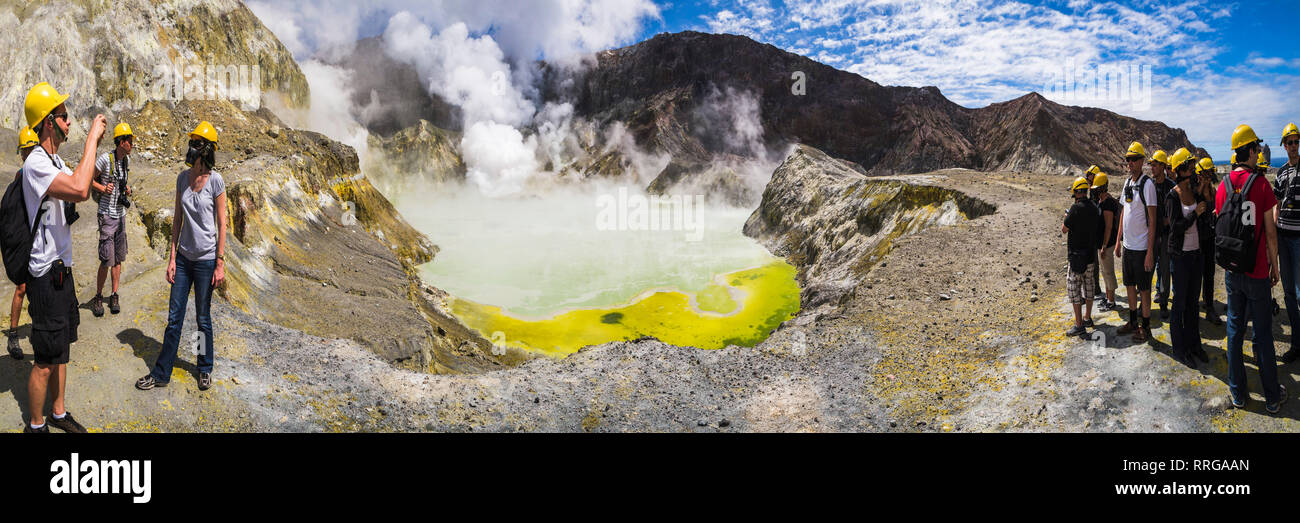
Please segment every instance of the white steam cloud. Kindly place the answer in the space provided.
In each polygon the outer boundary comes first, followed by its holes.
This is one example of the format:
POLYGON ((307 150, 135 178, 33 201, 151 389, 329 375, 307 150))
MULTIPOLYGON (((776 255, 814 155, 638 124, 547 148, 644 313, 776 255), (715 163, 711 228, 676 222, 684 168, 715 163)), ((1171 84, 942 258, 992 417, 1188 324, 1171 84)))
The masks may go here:
POLYGON ((572 136, 572 107, 565 104, 538 108, 535 62, 540 58, 565 67, 576 67, 589 53, 622 44, 637 36, 645 19, 658 17, 658 8, 649 0, 448 0, 440 2, 358 0, 302 0, 271 3, 259 0, 247 3, 302 63, 314 93, 308 127, 364 150, 365 133, 350 115, 353 110, 346 79, 314 59, 330 60, 344 56, 364 34, 383 34, 386 52, 392 59, 414 65, 429 93, 459 107, 464 120, 461 147, 470 181, 486 195, 509 195, 520 191, 544 167, 560 170, 565 152, 574 150, 578 140, 572 136), (537 128, 537 133, 520 132, 519 128, 537 128))

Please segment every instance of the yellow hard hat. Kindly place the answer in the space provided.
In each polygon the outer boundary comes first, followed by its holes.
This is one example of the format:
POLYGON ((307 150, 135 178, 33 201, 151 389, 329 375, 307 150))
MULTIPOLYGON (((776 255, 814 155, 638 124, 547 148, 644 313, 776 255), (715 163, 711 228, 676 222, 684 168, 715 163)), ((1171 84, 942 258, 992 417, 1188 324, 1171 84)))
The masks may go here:
POLYGON ((35 132, 30 129, 32 128, 23 127, 19 134, 19 142, 18 149, 20 153, 24 149, 27 149, 39 145, 39 139, 35 132))
MULTIPOLYGON (((1300 135, 1300 130, 1295 123, 1289 123, 1284 129, 1282 135, 1282 139, 1284 143, 1287 137, 1294 135, 1300 135)), ((1279 145, 1285 145, 1283 143, 1279 145)))
POLYGON ((1211 171, 1215 170, 1215 166, 1213 160, 1209 157, 1200 159, 1197 171, 1198 173, 1202 172, 1211 171))
POLYGON ((218 134, 215 128, 207 121, 201 121, 190 134, 190 138, 202 138, 214 143, 214 150, 217 149, 218 138, 218 134))
POLYGON ((1095 176, 1101 172, 1099 167, 1096 165, 1091 165, 1087 170, 1086 172, 1095 176))
POLYGON ((123 122, 118 124, 114 129, 113 137, 115 140, 123 136, 129 136, 133 137, 133 133, 131 128, 128 123, 123 122))
POLYGON ((43 82, 31 88, 27 93, 24 104, 25 117, 29 128, 34 128, 46 118, 54 109, 67 100, 68 96, 60 94, 49 83, 43 82))
POLYGON ((1146 153, 1144 148, 1141 143, 1134 141, 1129 147, 1125 155, 1126 158, 1130 157, 1139 156, 1145 159, 1146 157, 1146 153))
POLYGON ((1261 168, 1265 168, 1266 169, 1270 167, 1270 163, 1268 158, 1263 153, 1258 156, 1257 166, 1261 168))
POLYGON ((1189 161, 1189 160, 1194 161, 1195 159, 1187 148, 1179 148, 1174 154, 1170 160, 1169 158, 1169 164, 1173 170, 1177 170, 1182 164, 1189 161))
POLYGON ((1086 190, 1090 187, 1090 184, 1086 178, 1082 177, 1079 177, 1074 180, 1071 187, 1071 191, 1086 190))
POLYGON ((1242 124, 1236 128, 1232 135, 1231 143, 1231 147, 1234 151, 1249 144, 1262 142, 1250 126, 1242 124))
POLYGON ((1168 156, 1166 152, 1162 150, 1157 150, 1150 159, 1151 163, 1160 163, 1170 167, 1170 162, 1168 156))
POLYGON ((1092 188, 1095 189, 1108 185, 1108 174, 1099 172, 1094 177, 1092 185, 1092 188))

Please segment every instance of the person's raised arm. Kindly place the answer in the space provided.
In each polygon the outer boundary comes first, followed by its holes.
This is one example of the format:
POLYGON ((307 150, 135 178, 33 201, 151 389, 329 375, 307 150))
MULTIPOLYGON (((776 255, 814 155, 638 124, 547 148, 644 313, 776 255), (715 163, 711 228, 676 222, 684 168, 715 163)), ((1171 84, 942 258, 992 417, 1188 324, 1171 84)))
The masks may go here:
POLYGON ((106 124, 106 119, 104 115, 100 114, 95 117, 90 129, 83 151, 83 155, 78 165, 71 176, 55 176, 46 192, 50 197, 73 203, 82 202, 89 198, 91 185, 95 170, 96 149, 105 132, 106 124))

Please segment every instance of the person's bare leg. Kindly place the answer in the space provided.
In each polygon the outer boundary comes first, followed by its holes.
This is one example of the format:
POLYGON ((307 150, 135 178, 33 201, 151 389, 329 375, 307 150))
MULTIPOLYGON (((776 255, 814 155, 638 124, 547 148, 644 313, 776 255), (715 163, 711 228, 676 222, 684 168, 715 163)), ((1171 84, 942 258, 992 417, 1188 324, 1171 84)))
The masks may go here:
POLYGON ((117 293, 119 288, 119 284, 122 266, 119 264, 113 266, 111 271, 112 279, 112 289, 113 295, 117 293))
POLYGON ((1083 324, 1081 317, 1081 305, 1076 303, 1072 305, 1074 316, 1074 323, 1075 327, 1081 327, 1083 324))
POLYGON ((106 280, 108 268, 105 262, 101 262, 98 269, 96 283, 97 281, 96 292, 96 296, 102 296, 102 289, 106 280))
POLYGON ((10 327, 11 331, 17 329, 21 313, 21 307, 25 294, 25 284, 16 286, 11 305, 11 312, 10 327))
POLYGON ((35 364, 32 369, 29 379, 28 387, 29 401, 30 423, 37 425, 44 424, 43 411, 45 403, 47 388, 50 378, 53 365, 41 364, 35 364))
POLYGON ((1085 303, 1084 308, 1084 317, 1083 315, 1085 321, 1092 321, 1092 315, 1093 301, 1092 296, 1089 296, 1085 303))
POLYGON ((55 391, 55 395, 52 407, 52 413, 61 415, 66 413, 65 398, 66 372, 66 364, 61 364, 54 366, 49 377, 49 387, 55 391))
POLYGON ((1146 318, 1150 317, 1151 303, 1151 290, 1145 290, 1141 292, 1142 296, 1142 312, 1141 317, 1146 318))
POLYGON ((1127 307, 1129 311, 1133 311, 1138 310, 1137 301, 1137 294, 1136 287, 1130 286, 1126 287, 1127 293, 1127 307))

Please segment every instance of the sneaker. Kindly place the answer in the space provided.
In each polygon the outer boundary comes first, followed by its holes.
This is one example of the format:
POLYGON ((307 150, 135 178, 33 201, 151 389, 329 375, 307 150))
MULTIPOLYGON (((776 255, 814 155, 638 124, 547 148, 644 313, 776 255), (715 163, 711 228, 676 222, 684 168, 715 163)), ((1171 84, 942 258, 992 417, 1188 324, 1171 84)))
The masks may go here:
POLYGON ((198 385, 199 390, 204 391, 209 389, 212 385, 212 381, 211 374, 206 372, 202 372, 199 374, 198 385))
POLYGON ((1083 322, 1083 326, 1087 328, 1094 328, 1095 324, 1093 320, 1091 319, 1085 319, 1083 322))
POLYGON ((51 416, 46 419, 48 426, 52 426, 61 430, 67 433, 87 433, 88 431, 80 423, 79 424, 69 412, 65 412, 65 416, 61 419, 51 416))
POLYGON ((8 336, 7 347, 8 354, 15 360, 23 360, 23 354, 20 346, 18 337, 12 334, 8 336))
POLYGON ((1285 403, 1287 399, 1287 391, 1284 385, 1279 384, 1279 400, 1271 403, 1267 403, 1265 407, 1266 411, 1271 414, 1276 414, 1280 411, 1281 405, 1285 403))
POLYGON ((167 382, 162 382, 158 381, 151 375, 147 375, 141 378, 135 383, 135 387, 140 390, 149 390, 155 388, 162 388, 167 386, 167 382))
POLYGON ((97 294, 91 301, 90 303, 92 314, 96 317, 102 317, 104 313, 103 300, 101 295, 97 294))
POLYGON ((113 293, 109 298, 109 309, 112 314, 120 314, 120 308, 119 297, 117 293, 113 293))
MULTIPOLYGON (((1284 363, 1291 363, 1297 360, 1300 356, 1300 351, 1295 348, 1288 349, 1288 351, 1281 355, 1280 360, 1284 363)), ((13 353, 13 343, 11 340, 11 356, 13 353)))
POLYGON ((1072 337, 1081 336, 1086 334, 1086 328, 1082 326, 1075 326, 1065 333, 1067 337, 1072 337))
POLYGON ((1109 302, 1103 299, 1100 304, 1095 309, 1100 312, 1109 312, 1113 309, 1110 306, 1109 302))
POLYGON ((49 431, 48 429, 49 427, 48 423, 40 428, 38 429, 33 429, 29 423, 24 423, 24 433, 48 433, 49 431))
POLYGON ((1233 408, 1242 409, 1246 408, 1247 404, 1247 399, 1243 399, 1239 400, 1230 393, 1230 403, 1233 408))

